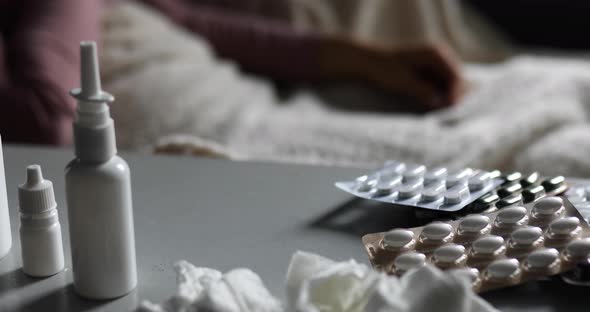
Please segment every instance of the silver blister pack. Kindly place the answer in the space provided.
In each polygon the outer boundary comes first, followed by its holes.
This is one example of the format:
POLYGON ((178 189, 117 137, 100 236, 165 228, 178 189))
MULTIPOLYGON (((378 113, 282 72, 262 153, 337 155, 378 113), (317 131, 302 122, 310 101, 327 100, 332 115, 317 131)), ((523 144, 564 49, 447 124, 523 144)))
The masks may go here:
POLYGON ((413 164, 396 161, 388 161, 382 168, 374 172, 358 177, 351 181, 344 181, 336 182, 335 186, 344 191, 359 197, 398 205, 450 212, 458 211, 503 183, 499 171, 491 172, 466 168, 450 172, 447 168, 441 167, 428 168, 420 164, 413 164))

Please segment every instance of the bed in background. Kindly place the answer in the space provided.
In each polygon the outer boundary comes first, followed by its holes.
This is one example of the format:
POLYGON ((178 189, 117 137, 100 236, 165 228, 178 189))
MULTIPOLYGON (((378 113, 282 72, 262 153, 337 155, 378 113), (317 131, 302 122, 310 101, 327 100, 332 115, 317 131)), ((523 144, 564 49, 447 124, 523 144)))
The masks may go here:
MULTIPOLYGON (((102 57, 104 88, 118 96, 112 110, 117 123, 119 144, 122 148, 141 150, 156 148, 178 152, 204 151, 236 159, 262 160, 352 166, 372 166, 392 158, 422 162, 434 165, 462 166, 467 165, 484 168, 516 169, 526 171, 539 170, 546 174, 566 174, 574 176, 590 176, 590 128, 587 115, 590 104, 590 63, 582 59, 546 57, 520 56, 495 65, 468 65, 465 71, 471 88, 460 104, 453 108, 424 115, 362 113, 337 110, 319 92, 302 89, 284 101, 278 98, 270 83, 262 79, 241 73, 235 64, 216 58, 206 42, 173 26, 155 12, 133 3, 126 3, 110 10, 104 20, 102 57)), ((344 87, 338 101, 389 101, 358 89, 344 87)))

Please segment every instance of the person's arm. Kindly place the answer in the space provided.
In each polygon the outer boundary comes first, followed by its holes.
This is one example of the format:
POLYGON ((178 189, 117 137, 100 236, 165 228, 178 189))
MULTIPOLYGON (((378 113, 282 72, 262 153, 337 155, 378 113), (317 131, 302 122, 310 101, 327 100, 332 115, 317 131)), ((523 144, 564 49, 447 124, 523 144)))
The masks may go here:
POLYGON ((296 31, 287 23, 250 14, 242 14, 234 10, 229 10, 178 0, 142 0, 157 9, 185 28, 202 36, 210 42, 220 56, 235 60, 246 70, 285 80, 365 80, 391 90, 406 94, 417 98, 431 108, 436 108, 448 105, 456 101, 460 94, 461 77, 458 66, 449 52, 434 46, 422 46, 395 48, 357 42, 349 38, 340 38, 296 31))
POLYGON ((462 96, 465 90, 460 64, 457 58, 450 49, 442 45, 434 45, 428 44, 394 47, 372 43, 361 42, 338 38, 326 38, 322 46, 320 63, 322 70, 328 76, 351 77, 358 77, 384 89, 415 98, 423 105, 426 110, 442 108, 456 103, 462 96))
POLYGON ((294 30, 285 22, 273 19, 269 19, 249 13, 243 13, 223 8, 180 0, 143 0, 143 2, 155 8, 182 27, 200 35, 209 41, 219 56, 237 61, 246 71, 267 75, 277 79, 296 80, 312 80, 318 78, 318 59, 321 39, 316 36, 294 30))
POLYGON ((3 141, 54 144, 69 144, 71 140, 71 121, 73 117, 75 103, 68 93, 69 89, 78 85, 79 81, 78 43, 82 40, 97 40, 99 36, 99 25, 101 2, 96 0, 60 0, 46 1, 27 0, 23 1, 0 1, 2 42, 0 48, 0 131, 3 141))

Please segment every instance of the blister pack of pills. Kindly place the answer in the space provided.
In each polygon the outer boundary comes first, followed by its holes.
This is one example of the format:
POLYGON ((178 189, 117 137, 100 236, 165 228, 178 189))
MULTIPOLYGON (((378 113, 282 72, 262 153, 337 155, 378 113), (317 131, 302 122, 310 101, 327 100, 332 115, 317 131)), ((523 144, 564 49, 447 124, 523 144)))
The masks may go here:
POLYGON ((421 227, 405 229, 394 229, 387 232, 374 233, 363 236, 362 240, 371 262, 375 268, 390 274, 400 275, 413 268, 430 263, 444 270, 456 270, 471 277, 473 289, 478 292, 509 286, 571 270, 590 256, 590 226, 581 220, 582 217, 572 204, 563 197, 549 196, 544 197, 524 206, 518 205, 504 208, 488 214, 471 214, 457 220, 444 222, 436 221, 421 227))
MULTIPOLYGON (((481 170, 466 168, 449 173, 446 168, 438 167, 430 169, 423 165, 407 164, 397 161, 387 161, 381 169, 349 181, 335 182, 336 187, 349 193, 361 198, 416 208, 426 208, 416 210, 417 216, 421 218, 457 217, 469 213, 487 213, 509 206, 529 203, 542 197, 563 194, 568 188, 564 176, 543 177, 537 172, 524 175, 518 171, 504 174, 497 170, 487 172, 481 170)), ((588 208, 590 215, 590 196, 588 196, 588 208)), ((580 180, 586 181, 590 192, 590 180, 580 180)))
POLYGON ((561 195, 567 190, 568 186, 563 176, 557 176, 546 178, 542 177, 536 172, 527 175, 523 175, 519 172, 513 172, 501 176, 503 181, 501 185, 477 199, 466 207, 463 212, 466 213, 489 213, 508 206, 527 204, 545 196, 561 195))
POLYGON ((445 167, 428 168, 419 164, 408 164, 396 161, 389 161, 380 169, 375 172, 358 177, 351 181, 336 182, 335 186, 358 197, 394 204, 448 212, 458 211, 503 183, 499 171, 490 172, 468 168, 464 168, 450 173, 445 167))

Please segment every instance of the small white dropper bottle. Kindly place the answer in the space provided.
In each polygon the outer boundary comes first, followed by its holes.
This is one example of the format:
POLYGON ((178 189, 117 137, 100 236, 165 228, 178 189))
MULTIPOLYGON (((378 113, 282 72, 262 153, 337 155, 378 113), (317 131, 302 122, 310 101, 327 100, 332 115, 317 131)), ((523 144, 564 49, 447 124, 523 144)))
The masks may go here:
POLYGON ((6 188, 6 184, 2 148, 2 142, 0 137, 0 260, 6 256, 9 252, 11 248, 12 242, 8 204, 6 188))
POLYGON ((66 166, 66 195, 68 208, 69 228, 75 291, 81 296, 93 299, 109 299, 122 296, 133 290, 137 284, 137 278, 130 173, 127 163, 117 155, 114 126, 107 103, 114 100, 113 96, 101 90, 96 46, 94 42, 80 42, 81 60, 81 88, 72 90, 71 95, 77 99, 78 104, 74 124, 74 136, 75 158, 66 166))
POLYGON ((44 277, 53 275, 63 270, 64 262, 61 228, 58 217, 52 182, 43 178, 40 165, 32 165, 26 168, 26 182, 18 187, 20 218, 21 222, 20 229, 20 235, 23 270, 27 275, 38 277, 44 277))

